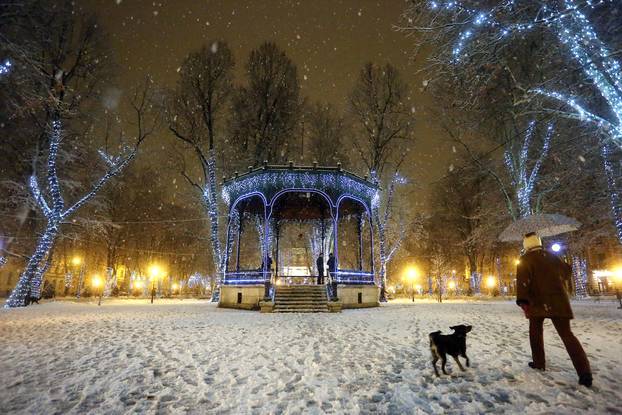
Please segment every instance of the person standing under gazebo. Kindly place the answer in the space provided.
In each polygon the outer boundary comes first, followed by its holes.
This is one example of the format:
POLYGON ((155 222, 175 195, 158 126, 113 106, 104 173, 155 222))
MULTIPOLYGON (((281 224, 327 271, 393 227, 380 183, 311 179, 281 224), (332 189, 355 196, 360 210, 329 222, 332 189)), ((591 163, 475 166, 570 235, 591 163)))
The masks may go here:
POLYGON ((319 285, 323 285, 324 283, 324 267, 325 267, 323 254, 321 253, 320 253, 316 261, 316 263, 318 274, 317 284, 319 285))

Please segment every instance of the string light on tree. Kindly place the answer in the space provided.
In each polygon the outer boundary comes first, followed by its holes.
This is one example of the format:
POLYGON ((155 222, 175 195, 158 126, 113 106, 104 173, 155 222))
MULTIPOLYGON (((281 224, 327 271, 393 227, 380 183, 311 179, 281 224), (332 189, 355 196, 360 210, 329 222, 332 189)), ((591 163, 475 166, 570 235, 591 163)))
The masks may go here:
POLYGON ((136 150, 130 150, 126 148, 123 155, 118 157, 102 156, 106 153, 100 152, 102 158, 108 167, 107 171, 93 186, 90 191, 85 194, 71 206, 66 207, 63 199, 59 180, 56 169, 58 150, 62 140, 62 131, 60 121, 56 120, 52 122, 47 163, 47 195, 42 192, 37 178, 34 174, 29 180, 30 189, 32 196, 43 215, 46 221, 45 228, 37 243, 34 254, 30 258, 15 287, 5 304, 5 308, 25 306, 26 297, 31 296, 40 284, 44 273, 51 260, 50 251, 59 232, 61 223, 71 217, 75 212, 92 199, 107 182, 121 172, 135 156, 136 150))
POLYGON ((601 147, 601 155, 607 180, 608 190, 610 198, 611 210, 614 218, 614 222, 617 233, 618 239, 622 244, 622 207, 615 174, 610 155, 610 144, 604 143, 601 147))
POLYGON ((9 73, 11 69, 12 65, 11 61, 7 59, 2 63, 0 63, 0 75, 4 75, 9 73))
POLYGON ((552 136, 554 131, 553 124, 548 124, 540 153, 530 172, 529 171, 528 163, 530 159, 529 152, 531 144, 536 128, 536 121, 531 121, 526 129, 524 138, 519 153, 515 155, 511 148, 506 150, 504 154, 504 162, 512 180, 512 184, 515 190, 518 203, 518 211, 519 217, 524 217, 534 213, 531 206, 532 194, 536 184, 541 166, 548 153, 552 136))
POLYGON ((567 49, 571 57, 577 62, 580 69, 607 104, 612 115, 611 120, 598 115, 596 110, 591 110, 577 98, 568 96, 563 93, 535 87, 531 92, 561 103, 573 110, 568 113, 560 113, 564 117, 577 119, 591 123, 602 131, 617 145, 622 147, 622 72, 620 63, 607 45, 601 41, 583 10, 612 3, 612 0, 566 0, 551 6, 543 6, 537 15, 529 21, 505 23, 490 16, 501 16, 517 11, 517 3, 513 0, 501 1, 497 6, 485 11, 469 8, 459 1, 433 1, 428 4, 431 9, 452 10, 466 16, 465 29, 459 34, 452 52, 455 63, 459 63, 478 31, 485 34, 495 33, 498 39, 538 28, 548 28, 567 49))

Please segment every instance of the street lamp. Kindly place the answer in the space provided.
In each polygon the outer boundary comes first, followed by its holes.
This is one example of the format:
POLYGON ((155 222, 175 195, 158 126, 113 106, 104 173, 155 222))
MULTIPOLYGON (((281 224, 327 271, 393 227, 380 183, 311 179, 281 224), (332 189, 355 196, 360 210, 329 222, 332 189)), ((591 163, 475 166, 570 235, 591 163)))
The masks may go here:
POLYGON ((151 281, 152 281, 151 302, 153 305, 156 290, 155 287, 156 282, 161 275, 162 275, 162 271, 160 267, 156 264, 152 264, 148 269, 151 281))
POLYGON ((490 275, 487 279, 486 284, 490 291, 490 295, 492 296, 492 291, 494 288, 496 284, 496 280, 494 276, 490 275))
POLYGON ((448 287, 450 291, 454 291, 454 295, 455 293, 456 285, 455 281, 451 281, 448 283, 448 287))
POLYGON ((95 274, 92 278, 91 280, 91 284, 96 294, 97 293, 99 292, 98 306, 101 306, 101 302, 103 294, 103 282, 99 275, 95 274))
POLYGON ((412 298, 412 302, 414 302, 415 298, 415 296, 414 283, 417 278, 418 273, 416 267, 412 266, 409 266, 406 270, 405 275, 406 279, 410 282, 411 286, 412 298))

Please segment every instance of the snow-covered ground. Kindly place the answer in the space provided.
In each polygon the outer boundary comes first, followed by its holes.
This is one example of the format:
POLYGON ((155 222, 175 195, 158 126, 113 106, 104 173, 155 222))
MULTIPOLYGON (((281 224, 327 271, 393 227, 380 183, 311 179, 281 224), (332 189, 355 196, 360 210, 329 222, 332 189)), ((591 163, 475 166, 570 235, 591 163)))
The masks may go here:
POLYGON ((611 304, 575 303, 574 331, 587 349, 595 375, 595 385, 591 390, 577 385, 577 379, 562 344, 548 321, 545 328, 548 371, 543 373, 528 369, 529 353, 526 321, 511 302, 390 303, 382 308, 344 311, 340 314, 273 314, 219 309, 207 302, 190 300, 157 301, 154 306, 143 300, 117 300, 98 307, 94 304, 59 302, 0 312, 0 413, 122 413, 126 412, 201 413, 506 413, 622 413, 622 311, 611 304), (472 367, 461 373, 450 360, 448 366, 452 376, 435 377, 431 367, 427 333, 463 322, 475 326, 467 341, 472 367))

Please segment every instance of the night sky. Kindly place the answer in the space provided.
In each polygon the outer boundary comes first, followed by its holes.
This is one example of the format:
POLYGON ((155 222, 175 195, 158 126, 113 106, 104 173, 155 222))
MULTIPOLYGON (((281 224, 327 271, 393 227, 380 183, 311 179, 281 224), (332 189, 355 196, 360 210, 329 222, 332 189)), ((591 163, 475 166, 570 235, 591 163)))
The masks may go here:
POLYGON ((327 101, 342 109, 346 109, 346 99, 363 64, 367 61, 382 63, 390 62, 399 69, 411 88, 411 98, 417 123, 417 142, 414 147, 413 163, 408 163, 412 170, 405 173, 414 179, 420 192, 429 182, 443 175, 448 167, 447 151, 425 109, 428 99, 423 91, 423 78, 416 75, 419 65, 412 60, 414 40, 394 30, 407 3, 402 0, 385 1, 325 0, 303 1, 271 0, 239 1, 212 0, 208 1, 187 0, 165 1, 107 0, 88 0, 84 4, 98 14, 105 29, 110 35, 119 75, 118 83, 124 91, 129 90, 148 73, 162 86, 173 87, 178 77, 177 71, 186 54, 218 39, 227 41, 235 55, 237 77, 241 78, 248 53, 265 40, 275 41, 297 65, 303 94, 313 100, 327 101))

